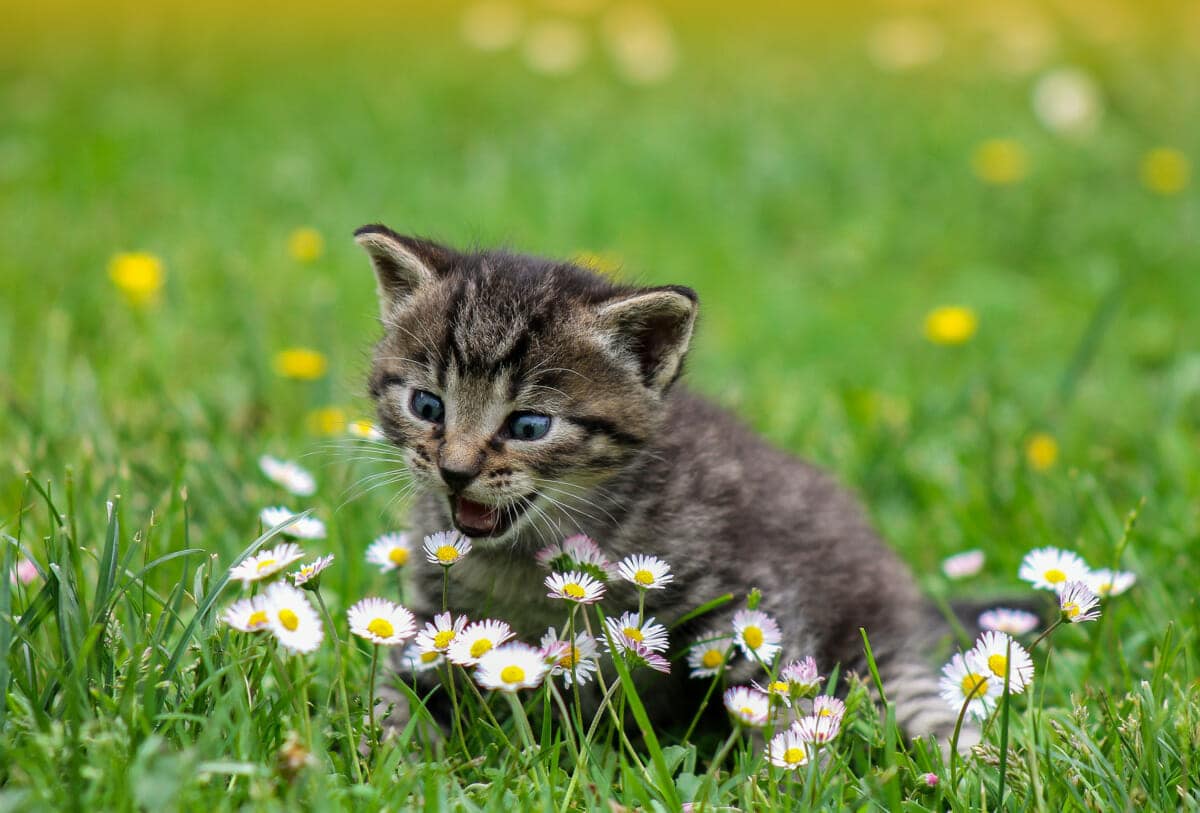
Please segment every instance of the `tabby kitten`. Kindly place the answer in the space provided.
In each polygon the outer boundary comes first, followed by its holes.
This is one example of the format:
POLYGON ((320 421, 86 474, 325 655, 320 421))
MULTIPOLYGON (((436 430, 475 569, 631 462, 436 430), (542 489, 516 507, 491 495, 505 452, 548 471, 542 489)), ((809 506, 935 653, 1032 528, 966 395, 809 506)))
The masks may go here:
MULTIPOLYGON (((899 721, 910 735, 949 734, 955 717, 938 695, 938 676, 925 660, 933 618, 904 565, 881 543, 852 496, 812 466, 769 446, 716 406, 677 385, 696 319, 697 296, 683 286, 640 288, 617 284, 573 264, 498 251, 462 252, 371 224, 355 232, 376 270, 384 334, 375 351, 369 385, 383 433, 400 451, 421 491, 410 520, 416 537, 453 527, 473 540, 474 551, 454 568, 450 597, 454 613, 504 618, 524 640, 535 640, 564 617, 563 603, 547 598, 535 552, 571 533, 585 533, 614 561, 636 551, 667 559, 677 578, 668 588, 649 592, 646 611, 667 625, 701 604, 730 591, 741 600, 752 587, 763 591, 763 609, 782 621, 785 658, 814 654, 822 667, 864 668, 860 626, 869 632, 889 699, 896 702, 899 721)), ((670 678, 655 675, 645 695, 659 724, 691 716, 698 704, 683 667, 670 678)), ((413 610, 430 617, 441 607, 441 568, 419 568, 413 610)), ((612 584, 613 607, 637 606, 633 587, 612 584)), ((699 622, 705 629, 727 625, 734 610, 723 608, 699 622)))

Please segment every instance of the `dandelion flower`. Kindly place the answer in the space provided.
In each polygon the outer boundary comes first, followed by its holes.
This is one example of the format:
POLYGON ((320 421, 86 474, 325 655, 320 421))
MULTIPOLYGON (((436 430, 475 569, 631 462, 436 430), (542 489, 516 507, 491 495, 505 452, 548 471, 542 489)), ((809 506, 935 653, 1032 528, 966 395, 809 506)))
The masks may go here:
POLYGON ((287 246, 289 255, 295 260, 302 263, 311 263, 320 258, 324 250, 324 241, 322 235, 315 229, 310 227, 296 228, 288 235, 287 246))
POLYGON ((606 617, 604 622, 611 636, 617 651, 624 651, 629 642, 639 643, 652 652, 664 652, 668 645, 668 633, 666 628, 656 622, 654 617, 649 617, 639 624, 637 613, 627 612, 618 617, 606 617))
POLYGON ((678 56, 672 29, 662 15, 647 5, 623 4, 615 7, 604 16, 602 27, 605 43, 616 69, 624 79, 635 84, 649 84, 665 80, 676 67, 678 56))
POLYGON ((1047 471, 1055 465, 1059 456, 1059 445, 1053 436, 1047 433, 1039 432, 1031 436, 1025 444, 1025 455, 1030 467, 1036 471, 1047 471))
POLYGON ((275 355, 274 362, 274 369, 279 376, 295 380, 310 381, 321 378, 327 370, 327 361, 325 355, 314 349, 302 347, 294 347, 282 350, 275 355))
POLYGON ((585 632, 578 633, 573 644, 568 640, 561 639, 552 626, 540 640, 543 657, 549 661, 552 675, 561 676, 568 687, 576 678, 580 685, 585 685, 597 669, 598 646, 594 638, 585 632))
POLYGON ((422 673, 436 668, 444 662, 444 655, 436 650, 424 651, 414 642, 408 644, 399 655, 398 660, 400 667, 406 671, 413 673, 422 673))
POLYGON ((633 584, 640 589, 661 589, 674 580, 667 563, 657 557, 641 555, 632 555, 618 562, 618 571, 621 577, 633 584))
POLYGON ((1100 617, 1099 597, 1089 589, 1088 585, 1081 581, 1071 581, 1066 584, 1059 594, 1060 609, 1065 619, 1072 623, 1077 623, 1094 620, 1100 617))
POLYGON ((115 254, 110 260, 108 266, 108 273, 111 280, 130 304, 136 307, 143 307, 155 304, 159 300, 165 277, 163 264, 160 258, 152 254, 143 252, 129 252, 115 254))
POLYGON ((366 419, 357 419, 347 424, 346 431, 352 436, 363 439, 370 440, 382 440, 384 437, 383 433, 370 421, 366 419))
POLYGON ((796 721, 790 728, 804 741, 817 746, 834 740, 840 731, 841 717, 830 715, 821 716, 814 714, 802 718, 796 721))
POLYGON ((930 21, 917 17, 900 17, 879 22, 867 35, 867 52, 872 62, 882 70, 890 72, 907 71, 922 67, 938 59, 944 50, 944 36, 941 29, 930 21))
POLYGON ((326 538, 326 529, 324 523, 315 517, 296 514, 286 507, 277 506, 262 509, 260 513, 260 521, 264 527, 273 528, 282 524, 287 523, 281 530, 282 534, 296 538, 313 540, 326 538))
POLYGON ((522 22, 520 8, 512 3, 499 0, 487 0, 471 4, 464 12, 461 22, 461 33, 467 43, 481 51, 492 52, 503 50, 513 45, 519 37, 522 22))
POLYGON ((553 573, 546 577, 544 584, 550 592, 546 595, 552 598, 562 599, 580 604, 593 604, 601 600, 605 593, 605 586, 590 575, 577 571, 565 573, 553 573))
POLYGON ((972 308, 954 305, 936 307, 926 315, 924 326, 925 337, 931 342, 942 345, 961 345, 968 341, 975 335, 978 325, 978 316, 972 308))
POLYGON ((990 680, 991 673, 986 664, 981 664, 971 655, 956 653, 949 662, 943 667, 940 688, 941 695, 952 708, 957 711, 967 702, 967 713, 981 719, 985 718, 990 712, 996 697, 1002 693, 1002 681, 990 680))
POLYGON ((780 679, 787 681, 795 691, 801 694, 805 694, 816 691, 820 688, 822 678, 819 674, 817 665, 814 658, 809 656, 785 665, 779 672, 780 679))
POLYGON ((1015 636, 1026 634, 1032 631, 1038 627, 1040 620, 1038 616, 1026 611, 1003 608, 995 608, 983 612, 979 617, 978 622, 981 629, 1002 632, 1015 636))
POLYGON ((317 613, 303 591, 285 582, 276 582, 269 585, 264 595, 271 630, 281 645, 296 652, 306 653, 315 650, 323 640, 323 628, 317 613))
POLYGON ((1005 633, 992 631, 982 633, 972 651, 977 662, 986 665, 992 677, 1003 686, 1007 668, 1010 693, 1021 694, 1034 678, 1034 664, 1027 650, 1005 633))
POLYGON ((950 556, 943 560, 942 565, 943 573, 950 579, 962 579, 978 574, 982 568, 985 560, 985 553, 981 550, 971 550, 950 556))
POLYGON ((536 559, 542 567, 555 572, 581 571, 604 583, 616 575, 616 568, 607 558, 597 545, 589 537, 580 534, 566 538, 560 544, 547 546, 537 554, 536 559))
POLYGON ((281 460, 269 455, 264 455, 259 458, 259 465, 261 470, 266 477, 292 494, 298 496, 311 496, 316 490, 315 478, 309 472, 294 462, 281 460))
POLYGON ((758 610, 741 610, 732 617, 736 643, 749 660, 759 660, 764 664, 769 664, 780 650, 782 637, 778 624, 772 617, 758 610))
POLYGON ((819 695, 813 699, 812 716, 819 718, 831 718, 836 721, 836 727, 840 728, 841 722, 845 714, 845 703, 838 698, 828 695, 819 695))
POLYGON ((333 405, 312 410, 307 416, 306 421, 309 431, 317 435, 328 436, 338 435, 344 431, 347 425, 345 411, 333 405))
POLYGON ((463 666, 472 666, 477 664, 482 656, 512 639, 514 634, 508 624, 502 621, 489 619, 469 624, 455 636, 448 648, 447 657, 453 663, 463 666))
POLYGON ((1100 569, 1091 572, 1083 581, 1093 593, 1102 598, 1119 595, 1125 592, 1136 583, 1138 577, 1134 573, 1122 571, 1115 571, 1108 569, 1100 569))
POLYGON ((523 54, 528 67, 538 73, 551 76, 560 76, 568 74, 577 68, 587 56, 588 41, 579 25, 563 20, 548 20, 530 26, 523 43, 523 54))
POLYGON ((1004 186, 1016 184, 1028 176, 1029 166, 1029 158, 1026 149, 1016 140, 1005 138, 998 138, 984 141, 976 147, 971 156, 971 166, 976 176, 982 181, 990 185, 1004 186))
POLYGON ((240 579, 244 585, 270 577, 303 557, 303 552, 299 546, 293 543, 284 543, 265 551, 261 551, 245 559, 230 570, 230 579, 240 579))
POLYGON ((548 670, 539 650, 522 643, 514 642, 485 653, 479 659, 475 677, 480 686, 486 689, 508 692, 515 692, 520 689, 531 689, 540 685, 548 670))
POLYGON ((245 632, 257 631, 266 629, 269 625, 268 609, 262 595, 236 601, 228 607, 222 617, 226 624, 240 631, 245 632))
POLYGON ((375 539, 366 552, 366 558, 369 563, 379 566, 381 572, 388 572, 404 566, 409 562, 411 542, 407 534, 396 532, 384 534, 375 539))
POLYGON ((427 622, 416 638, 416 644, 423 653, 433 652, 446 653, 454 642, 463 631, 469 621, 465 614, 454 619, 450 612, 444 612, 435 616, 431 622, 427 622))
POLYGON ((1140 176, 1143 186, 1154 193, 1166 196, 1180 194, 1189 184, 1191 169, 1189 159, 1177 149, 1166 147, 1159 147, 1149 151, 1143 156, 1140 166, 1140 176))
POLYGON ((415 634, 415 622, 412 614, 405 608, 382 598, 367 598, 358 602, 347 611, 349 625, 351 632, 377 645, 394 646, 403 644, 415 634))
POLYGON ((455 531, 443 531, 425 537, 423 545, 427 561, 432 564, 448 567, 457 563, 471 551, 473 545, 468 538, 455 531))
POLYGON ((726 709, 735 720, 741 724, 753 727, 761 727, 766 725, 770 708, 768 696, 759 690, 745 686, 737 686, 729 689, 724 693, 723 698, 726 709))
POLYGON ((810 745, 793 726, 775 735, 767 745, 767 757, 771 764, 784 769, 795 770, 807 764, 810 757, 810 745))
POLYGON ((302 586, 308 584, 315 586, 319 583, 320 574, 331 565, 335 556, 331 554, 324 557, 320 557, 312 562, 301 566, 298 571, 292 574, 293 583, 297 586, 302 586))
POLYGON ((1065 551, 1052 547, 1044 547, 1033 550, 1025 556, 1020 566, 1019 578, 1030 583, 1036 588, 1060 591, 1067 582, 1085 580, 1090 571, 1083 559, 1073 552, 1065 551))
POLYGON ((732 659, 736 651, 733 647, 732 635, 711 631, 697 638, 688 651, 687 659, 691 678, 706 678, 714 676, 721 671, 726 662, 727 657, 732 659))

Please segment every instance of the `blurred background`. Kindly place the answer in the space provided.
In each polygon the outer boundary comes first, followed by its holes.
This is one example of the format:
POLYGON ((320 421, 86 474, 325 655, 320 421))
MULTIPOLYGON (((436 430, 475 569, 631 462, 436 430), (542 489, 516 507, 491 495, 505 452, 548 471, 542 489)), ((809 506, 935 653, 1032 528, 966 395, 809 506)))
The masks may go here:
POLYGON ((461 245, 498 245, 577 260, 629 281, 690 284, 700 293, 703 318, 691 358, 691 384, 735 410, 775 442, 820 461, 864 493, 877 522, 922 572, 936 572, 939 557, 970 547, 989 549, 996 584, 1012 584, 1019 555, 1036 544, 1077 544, 1103 560, 1127 510, 1145 495, 1154 532, 1153 555, 1169 581, 1197 535, 1200 339, 1196 177, 1200 3, 1162 0, 1012 0, 970 3, 900 0, 843 4, 488 0, 470 3, 30 3, 8 8, 0 40, 0 451, 5 517, 15 516, 26 469, 44 480, 70 477, 100 524, 102 500, 119 491, 139 518, 189 490, 197 539, 226 555, 251 539, 259 505, 280 499, 255 470, 262 451, 294 457, 331 482, 316 505, 335 528, 331 545, 358 545, 396 521, 377 492, 346 504, 345 438, 369 412, 363 385, 370 343, 378 336, 373 277, 349 235, 367 221, 461 245))

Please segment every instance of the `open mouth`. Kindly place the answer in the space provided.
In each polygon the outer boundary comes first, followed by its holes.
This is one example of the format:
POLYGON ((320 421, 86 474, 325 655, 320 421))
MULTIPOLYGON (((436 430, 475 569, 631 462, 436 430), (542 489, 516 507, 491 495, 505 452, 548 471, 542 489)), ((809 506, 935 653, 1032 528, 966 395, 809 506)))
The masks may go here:
POLYGON ((505 506, 490 506, 458 496, 449 496, 451 514, 455 528, 466 536, 475 538, 500 536, 505 534, 534 501, 531 494, 505 506))

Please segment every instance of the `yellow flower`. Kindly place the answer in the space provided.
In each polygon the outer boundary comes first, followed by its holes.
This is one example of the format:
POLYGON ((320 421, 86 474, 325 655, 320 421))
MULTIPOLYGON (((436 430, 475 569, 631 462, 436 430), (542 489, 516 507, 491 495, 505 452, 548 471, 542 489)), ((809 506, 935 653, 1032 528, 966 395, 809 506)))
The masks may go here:
POLYGON ((1012 139, 989 139, 978 145, 972 153, 971 162, 972 169, 978 178, 986 183, 996 185, 1012 185, 1022 180, 1028 175, 1029 163, 1028 153, 1020 143, 1012 139))
POLYGON ((1039 432, 1030 437, 1025 446, 1026 459, 1031 467, 1038 471, 1045 471, 1053 467, 1057 461, 1059 454, 1059 446, 1054 437, 1047 433, 1039 432))
POLYGON ((1186 156, 1178 150, 1166 147, 1159 147, 1149 151, 1143 156, 1140 166, 1140 176, 1142 184, 1149 190, 1160 195, 1174 195, 1180 193, 1187 187, 1190 177, 1190 163, 1186 156))
POLYGON ((310 348, 295 347, 283 350, 276 354, 274 361, 275 372, 282 377, 300 380, 313 380, 321 378, 325 374, 327 367, 327 360, 323 354, 310 348))
POLYGON ((157 302, 164 283, 164 269, 161 259, 155 255, 143 252, 117 253, 109 260, 108 271, 110 278, 131 305, 139 307, 147 306, 157 302))
POLYGON ((924 327, 926 338, 933 343, 945 345, 960 345, 970 340, 976 332, 979 318, 973 309, 963 306, 941 306, 929 312, 926 317, 924 327))
POLYGON ((341 434, 344 430, 346 425, 346 414, 340 407, 324 407, 311 411, 307 418, 309 430, 315 434, 329 436, 341 434))
POLYGON ((304 263, 312 263, 322 256, 324 248, 324 242, 320 233, 315 229, 307 227, 296 229, 290 233, 287 243, 288 252, 294 260, 304 263))
POLYGON ((619 270, 621 265, 619 258, 615 254, 607 252, 603 253, 598 253, 584 250, 577 253, 571 258, 573 263, 587 269, 606 276, 615 276, 619 270))

